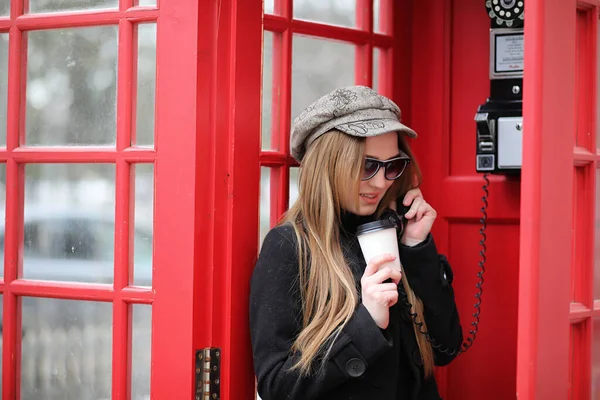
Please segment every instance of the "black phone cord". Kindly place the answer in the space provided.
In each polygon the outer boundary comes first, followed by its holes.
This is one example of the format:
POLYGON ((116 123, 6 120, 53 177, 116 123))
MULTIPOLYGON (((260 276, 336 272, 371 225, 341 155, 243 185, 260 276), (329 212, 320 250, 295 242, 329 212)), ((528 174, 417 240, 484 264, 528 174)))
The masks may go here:
POLYGON ((461 345, 459 349, 451 350, 436 342, 427 331, 423 329, 423 323, 418 320, 418 314, 413 312, 413 305, 410 303, 402 285, 400 285, 400 293, 404 303, 408 308, 409 315, 413 318, 413 322, 418 328, 420 333, 422 333, 435 349, 451 356, 458 355, 467 351, 472 345, 475 339, 478 330, 479 316, 481 312, 481 297, 483 290, 482 286, 484 281, 483 276, 485 271, 486 253, 487 248, 486 243, 487 214, 488 200, 487 200, 489 193, 488 189, 490 182, 487 172, 483 176, 485 183, 482 187, 484 194, 482 198, 483 205, 481 209, 482 216, 480 220, 481 226, 479 231, 481 238, 479 243, 481 247, 479 254, 481 258, 479 262, 480 271, 476 274, 480 281, 475 285, 478 291, 475 295, 477 301, 474 305, 476 312, 473 313, 474 320, 471 324, 473 328, 470 332, 470 336, 461 345))

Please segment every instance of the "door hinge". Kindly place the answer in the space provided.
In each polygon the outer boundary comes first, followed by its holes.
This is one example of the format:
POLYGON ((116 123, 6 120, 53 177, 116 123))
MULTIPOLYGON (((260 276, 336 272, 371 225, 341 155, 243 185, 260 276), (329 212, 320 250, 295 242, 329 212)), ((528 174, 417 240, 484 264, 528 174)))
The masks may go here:
POLYGON ((205 348, 195 351, 195 400, 220 400, 220 364, 221 348, 205 348))

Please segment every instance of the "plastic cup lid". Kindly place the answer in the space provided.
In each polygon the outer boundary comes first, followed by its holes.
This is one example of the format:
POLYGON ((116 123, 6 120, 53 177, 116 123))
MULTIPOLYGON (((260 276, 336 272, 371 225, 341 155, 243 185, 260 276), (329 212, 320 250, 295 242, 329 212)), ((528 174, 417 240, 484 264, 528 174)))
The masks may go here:
POLYGON ((357 229, 356 236, 360 235, 386 229, 392 228, 396 228, 396 224, 390 219, 385 219, 379 220, 363 224, 358 226, 357 229))

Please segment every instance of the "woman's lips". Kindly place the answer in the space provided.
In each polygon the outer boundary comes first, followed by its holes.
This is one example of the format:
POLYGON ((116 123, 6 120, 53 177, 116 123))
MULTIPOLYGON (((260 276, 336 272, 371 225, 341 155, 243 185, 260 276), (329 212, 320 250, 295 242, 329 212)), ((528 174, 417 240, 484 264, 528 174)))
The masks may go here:
POLYGON ((368 204, 377 204, 379 201, 379 194, 375 193, 360 193, 360 196, 363 201, 368 204))

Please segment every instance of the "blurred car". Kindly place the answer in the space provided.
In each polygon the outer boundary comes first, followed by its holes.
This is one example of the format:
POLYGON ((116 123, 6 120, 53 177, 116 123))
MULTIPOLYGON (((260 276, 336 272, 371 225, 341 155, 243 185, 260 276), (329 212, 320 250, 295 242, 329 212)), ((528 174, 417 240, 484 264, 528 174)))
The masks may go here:
MULTIPOLYGON (((53 209, 25 207, 24 219, 23 274, 24 279, 112 284, 114 273, 114 217, 110 214, 78 209, 53 209)), ((134 232, 134 284, 138 286, 151 286, 152 234, 151 227, 145 226, 136 221, 134 232)), ((3 258, 5 230, 5 218, 0 218, 0 250, 3 258)))

